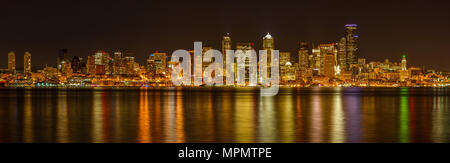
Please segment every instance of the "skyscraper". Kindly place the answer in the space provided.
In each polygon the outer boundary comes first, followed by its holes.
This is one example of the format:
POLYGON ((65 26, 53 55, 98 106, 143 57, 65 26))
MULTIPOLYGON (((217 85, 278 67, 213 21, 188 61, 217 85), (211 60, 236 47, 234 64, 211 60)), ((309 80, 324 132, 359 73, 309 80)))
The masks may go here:
MULTIPOLYGON (((241 58, 237 57, 236 59, 236 63, 234 63, 234 69, 236 82, 241 80, 239 75, 238 68, 242 68, 245 70, 245 74, 246 74, 244 78, 245 81, 249 81, 250 79, 250 75, 253 75, 250 72, 250 58, 241 58), (246 63, 243 65, 238 65, 239 61, 240 62, 246 63), (249 75, 247 75, 248 73, 249 75)), ((250 43, 250 42, 248 43, 236 43, 236 50, 243 50, 241 51, 245 54, 248 54, 249 51, 254 50, 254 43, 250 43)), ((251 57, 249 56, 245 55, 247 56, 245 57, 251 57)))
POLYGON ((331 53, 327 53, 326 55, 325 53, 324 60, 324 76, 329 77, 331 79, 335 77, 335 55, 331 53))
POLYGON ((129 76, 134 76, 136 75, 134 69, 135 71, 135 58, 130 56, 126 56, 125 58, 124 56, 124 63, 126 67, 126 75, 129 76))
POLYGON ((408 80, 410 76, 407 66, 407 62, 406 55, 403 55, 402 58, 401 64, 400 77, 400 81, 404 82, 404 81, 408 80))
POLYGON ((15 74, 16 70, 16 66, 15 53, 12 51, 8 53, 8 70, 10 74, 15 74))
POLYGON ((321 62, 321 58, 320 53, 321 55, 320 48, 318 47, 312 49, 312 53, 309 58, 310 62, 310 68, 312 72, 312 75, 315 76, 320 75, 321 62))
POLYGON ((338 62, 339 70, 346 70, 347 68, 347 64, 346 59, 347 61, 346 50, 346 38, 344 37, 343 36, 337 45, 337 58, 338 62))
POLYGON ((269 32, 263 39, 263 50, 267 50, 268 52, 269 55, 270 53, 270 52, 274 50, 274 39, 270 34, 269 32))
POLYGON ((119 51, 115 51, 117 52, 114 52, 114 56, 113 73, 115 75, 121 75, 125 74, 125 65, 123 59, 123 53, 119 51))
POLYGON ((165 72, 167 65, 167 54, 165 53, 161 53, 157 52, 149 55, 149 57, 147 61, 148 65, 148 72, 149 72, 154 75, 160 75, 165 74, 165 72))
POLYGON ((108 53, 104 51, 99 50, 94 53, 94 57, 95 63, 96 74, 101 75, 111 75, 113 71, 112 59, 108 53))
POLYGON ((291 53, 289 52, 280 52, 279 54, 280 66, 286 65, 287 62, 291 62, 291 53))
MULTIPOLYGON (((206 52, 210 51, 208 50, 213 50, 213 47, 211 46, 203 46, 202 49, 202 56, 205 56, 206 52)), ((202 59, 204 58, 200 59, 202 60, 202 71, 206 71, 205 70, 210 64, 212 64, 212 60, 211 62, 207 62, 202 59)))
POLYGON ((402 70, 407 70, 407 62, 406 55, 403 55, 402 62, 402 70))
POLYGON ((224 35, 222 39, 222 52, 224 63, 227 63, 225 62, 226 60, 226 52, 227 50, 231 50, 232 46, 231 38, 229 33, 228 33, 224 35))
POLYGON ((346 27, 346 37, 345 35, 346 43, 346 63, 345 68, 348 70, 351 66, 352 65, 357 64, 357 60, 358 56, 357 53, 358 49, 357 44, 359 36, 357 35, 357 31, 358 25, 354 24, 348 24, 344 27, 346 27))
POLYGON ((284 82, 288 80, 288 73, 290 69, 291 67, 292 69, 291 57, 291 53, 289 52, 280 52, 279 55, 279 62, 280 60, 279 70, 281 78, 282 81, 284 82))
MULTIPOLYGON (((319 59, 318 59, 320 64, 319 65, 319 75, 325 75, 325 59, 326 55, 332 55, 336 56, 337 53, 334 42, 329 44, 320 44, 318 48, 320 52, 319 59)), ((336 57, 333 58, 336 59, 336 57)), ((332 65, 335 66, 335 64, 332 65)), ((330 60, 329 62, 331 62, 330 60)))
POLYGON ((26 53, 25 51, 24 58, 24 73, 26 74, 30 74, 31 72, 31 53, 27 51, 26 53))
POLYGON ((222 39, 222 48, 223 64, 224 62, 223 67, 224 65, 223 70, 223 74, 226 74, 226 62, 227 64, 226 60, 227 56, 226 58, 226 52, 227 50, 231 50, 232 46, 231 38, 229 33, 228 33, 224 35, 222 39))
POLYGON ((94 75, 95 73, 95 57, 93 56, 88 56, 87 59, 86 68, 87 66, 87 73, 90 75, 94 75))
POLYGON ((309 52, 308 43, 306 42, 300 42, 299 45, 299 47, 300 45, 298 54, 299 58, 298 58, 299 60, 299 76, 304 77, 308 68, 309 68, 309 52))
POLYGON ((271 69, 272 55, 274 48, 274 38, 268 33, 263 39, 263 50, 266 50, 267 52, 267 77, 270 78, 271 76, 271 69))

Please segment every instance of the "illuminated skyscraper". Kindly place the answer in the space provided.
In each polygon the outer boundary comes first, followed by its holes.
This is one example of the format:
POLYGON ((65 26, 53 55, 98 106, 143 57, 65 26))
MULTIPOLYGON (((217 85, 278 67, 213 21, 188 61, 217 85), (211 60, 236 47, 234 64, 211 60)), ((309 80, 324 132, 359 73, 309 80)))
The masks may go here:
POLYGON ((320 54, 321 56, 320 48, 313 48, 312 51, 312 53, 309 58, 310 64, 310 68, 312 72, 312 75, 317 76, 315 75, 320 75, 321 62, 321 58, 320 54))
POLYGON ((291 62, 291 53, 289 52, 280 52, 279 54, 280 62, 280 66, 284 65, 288 62, 291 62))
POLYGON ((299 59, 298 57, 299 61, 300 67, 305 68, 309 67, 308 66, 308 58, 309 52, 308 48, 309 50, 308 43, 306 42, 300 42, 299 45, 299 53, 298 51, 299 59))
POLYGON ((101 75, 109 75, 113 73, 113 66, 112 59, 108 53, 104 51, 99 50, 94 53, 94 57, 95 67, 96 74, 101 75))
POLYGON ((104 51, 98 50, 100 51, 96 51, 94 54, 95 60, 95 64, 98 65, 105 65, 109 56, 109 54, 104 51))
POLYGON ((26 53, 25 51, 24 58, 24 73, 27 74, 31 74, 31 53, 27 51, 26 53))
POLYGON ((8 70, 10 74, 15 74, 16 70, 16 64, 15 53, 12 51, 8 53, 8 70))
POLYGON ((267 50, 268 51, 268 55, 272 53, 270 52, 274 50, 274 39, 270 34, 269 32, 263 39, 263 50, 267 50))
POLYGON ((114 57, 113 70, 113 74, 116 75, 121 75, 125 74, 125 68, 123 58, 123 53, 119 51, 115 51, 117 52, 114 52, 114 57))
POLYGON ((346 41, 345 37, 342 37, 340 41, 337 45, 337 52, 338 50, 337 55, 338 65, 340 70, 346 70, 347 68, 347 64, 346 59, 347 61, 346 50, 346 41))
MULTIPOLYGON (((337 51, 334 43, 329 43, 331 44, 320 44, 318 48, 320 52, 319 59, 318 59, 320 63, 318 66, 319 66, 319 75, 325 75, 325 56, 329 55, 333 55, 335 56, 334 59, 336 59, 337 51)), ((335 64, 332 65, 335 66, 335 64)), ((330 60, 329 62, 331 62, 330 60)))
POLYGON ((309 67, 309 52, 308 43, 306 42, 300 42, 299 45, 299 47, 300 45, 298 54, 299 64, 299 76, 304 77, 306 72, 309 67))
POLYGON ((223 36, 222 41, 222 50, 223 60, 225 64, 226 62, 226 52, 227 50, 231 50, 232 46, 231 38, 229 33, 227 33, 227 34, 223 36))
POLYGON ((267 52, 267 70, 268 78, 272 77, 271 76, 271 69, 272 55, 274 48, 274 38, 268 33, 263 39, 263 50, 266 50, 267 52))
MULTIPOLYGON (((213 50, 213 47, 211 46, 203 46, 202 49, 202 56, 205 56, 206 52, 210 51, 208 50, 213 50)), ((206 71, 204 70, 213 62, 207 62, 202 59, 204 58, 200 59, 202 60, 202 71, 206 71)))
POLYGON ((94 75, 95 73, 95 57, 93 56, 88 56, 86 65, 87 69, 87 73, 90 75, 94 75))
POLYGON ((351 67, 351 65, 357 64, 357 60, 358 56, 357 53, 358 49, 357 44, 359 36, 357 34, 357 30, 358 26, 355 24, 348 24, 344 27, 346 27, 346 37, 345 35, 346 43, 346 64, 345 66, 347 70, 351 67))
MULTIPOLYGON (((240 77, 238 73, 238 68, 242 68, 238 66, 245 66, 243 67, 245 70, 245 81, 249 81, 250 77, 249 75, 251 75, 250 72, 250 58, 236 58, 236 62, 234 64, 235 79, 238 81, 240 81, 240 77), (246 64, 242 65, 238 65, 237 63, 239 62, 243 62, 246 64), (241 59, 246 59, 244 60, 239 60, 241 59)), ((247 43, 237 43, 236 46, 236 50, 241 50, 245 53, 243 54, 248 54, 249 51, 254 50, 254 43, 250 43, 251 42, 247 43)), ((245 55, 248 57, 251 57, 249 56, 245 55)))
POLYGON ((147 71, 154 75, 158 75, 165 74, 167 63, 167 54, 165 53, 160 53, 156 52, 149 55, 149 57, 147 61, 147 71))
POLYGON ((326 76, 330 78, 331 79, 335 77, 335 55, 331 53, 327 53, 329 54, 325 54, 324 59, 324 76, 326 76))
POLYGON ((402 62, 402 70, 407 70, 407 62, 406 55, 403 55, 402 62))
POLYGON ((126 74, 129 76, 134 76, 135 74, 135 67, 134 62, 135 64, 135 58, 130 56, 126 56, 128 57, 124 57, 124 61, 126 68, 126 74))
POLYGON ((288 71, 289 73, 290 68, 292 68, 291 57, 291 53, 289 52, 281 52, 279 53, 280 67, 280 74, 282 81, 287 81, 288 71))

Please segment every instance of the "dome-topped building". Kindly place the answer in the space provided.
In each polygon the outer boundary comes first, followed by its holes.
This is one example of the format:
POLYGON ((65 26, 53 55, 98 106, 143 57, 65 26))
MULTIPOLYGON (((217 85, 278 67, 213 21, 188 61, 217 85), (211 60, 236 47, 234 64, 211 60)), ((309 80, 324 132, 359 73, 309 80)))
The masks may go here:
POLYGON ((274 50, 274 39, 270 34, 269 32, 263 39, 263 50, 274 50))

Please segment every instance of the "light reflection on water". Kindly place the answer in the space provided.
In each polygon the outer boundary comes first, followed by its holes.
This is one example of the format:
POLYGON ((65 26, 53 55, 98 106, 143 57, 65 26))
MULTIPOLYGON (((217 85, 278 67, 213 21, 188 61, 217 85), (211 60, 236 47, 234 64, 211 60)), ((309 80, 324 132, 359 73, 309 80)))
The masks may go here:
POLYGON ((450 96, 449 89, 418 88, 384 88, 372 89, 350 88, 303 88, 281 89, 279 95, 274 97, 261 97, 257 89, 200 88, 202 89, 172 89, 168 90, 144 89, 0 89, 0 142, 93 142, 97 143, 108 142, 172 143, 191 142, 240 142, 245 143, 262 142, 266 143, 275 142, 287 143, 294 142, 330 142, 334 143, 359 142, 450 142, 450 96))

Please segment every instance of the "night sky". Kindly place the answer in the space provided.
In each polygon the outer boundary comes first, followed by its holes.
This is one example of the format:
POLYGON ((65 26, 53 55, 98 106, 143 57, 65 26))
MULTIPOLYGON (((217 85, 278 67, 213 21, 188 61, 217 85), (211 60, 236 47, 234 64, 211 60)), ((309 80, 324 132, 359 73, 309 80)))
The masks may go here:
POLYGON ((71 56, 86 56, 92 54, 92 50, 130 50, 135 52, 137 60, 141 63, 154 51, 163 51, 170 54, 177 49, 193 49, 193 41, 200 41, 217 49, 221 49, 221 38, 224 33, 231 33, 234 48, 236 42, 255 42, 257 50, 261 48, 262 38, 269 31, 275 39, 276 50, 289 51, 296 55, 299 41, 308 41, 316 44, 336 42, 344 35, 344 24, 359 24, 359 57, 381 61, 387 58, 394 61, 400 61, 402 53, 407 54, 409 64, 417 66, 427 65, 427 67, 450 71, 450 5, 444 1, 379 1, 367 2, 362 0, 356 1, 333 0, 283 1, 279 0, 265 1, 220 0, 200 1, 144 1, 124 0, 116 2, 109 0, 67 0, 53 1, 43 0, 26 1, 18 0, 10 1, 2 0, 0 4, 0 68, 7 68, 7 53, 12 50, 16 52, 17 67, 23 67, 23 55, 26 50, 32 51, 32 66, 47 64, 54 67, 59 49, 67 48, 71 56))

